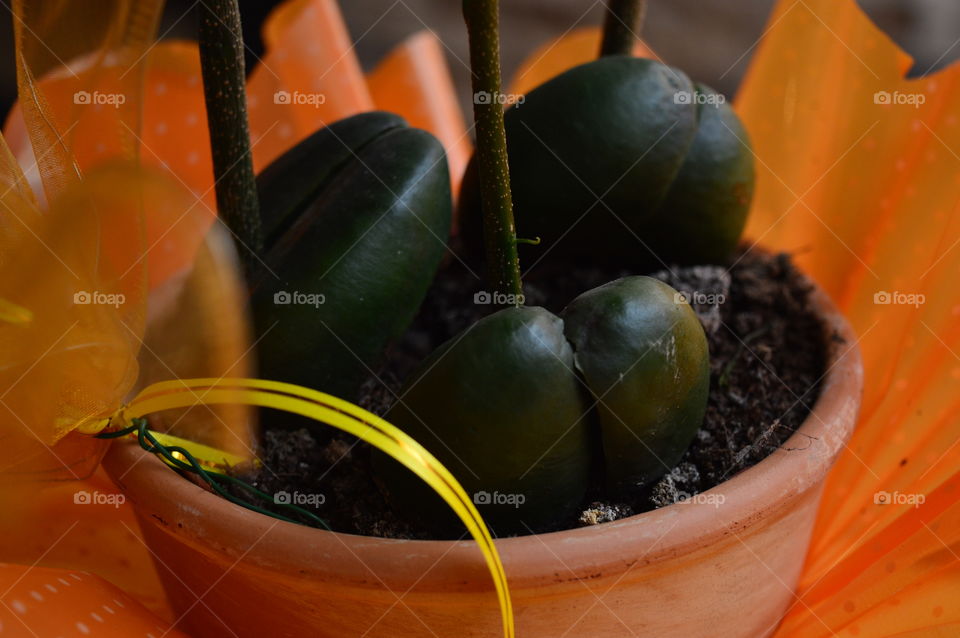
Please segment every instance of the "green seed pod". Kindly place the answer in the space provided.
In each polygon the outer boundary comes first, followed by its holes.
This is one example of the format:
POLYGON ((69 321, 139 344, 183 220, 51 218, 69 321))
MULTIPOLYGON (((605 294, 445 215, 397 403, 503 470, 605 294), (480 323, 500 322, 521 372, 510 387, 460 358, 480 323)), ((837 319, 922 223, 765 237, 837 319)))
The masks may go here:
POLYGON ((263 257, 267 265, 253 286, 251 306, 257 336, 260 376, 307 386, 354 400, 360 385, 380 359, 386 346, 406 329, 423 300, 443 256, 451 222, 451 201, 448 170, 442 145, 427 132, 402 126, 382 114, 368 114, 333 124, 325 137, 322 131, 292 150, 285 171, 266 169, 260 195, 273 208, 276 221, 268 224, 273 237, 263 257), (355 146, 344 146, 350 139, 355 146))
MULTIPOLYGON (((640 268, 677 259, 690 263, 719 262, 728 257, 741 235, 753 190, 753 159, 743 127, 731 109, 709 87, 695 87, 685 74, 655 61, 623 56, 608 56, 574 68, 537 87, 506 112, 505 121, 518 237, 541 237, 541 246, 525 249, 532 258, 547 253, 550 259, 585 258, 640 268)), ((471 164, 464 179, 460 202, 464 244, 472 257, 481 255, 482 232, 475 162, 471 164)))
MULTIPOLYGON (((607 485, 615 493, 633 493, 649 485, 677 463, 692 440, 704 417, 709 386, 709 358, 705 333, 691 308, 673 288, 648 277, 627 277, 583 293, 564 310, 562 320, 541 308, 509 308, 483 319, 435 351, 409 380, 399 403, 385 416, 432 451, 476 498, 481 512, 498 533, 521 533, 562 520, 581 506, 591 469, 604 469, 607 485)), ((429 493, 410 473, 382 455, 375 455, 375 468, 397 510, 448 526, 454 523, 439 499, 429 493)))
POLYGON ((406 122, 399 116, 388 112, 374 111, 345 118, 317 131, 277 158, 257 175, 257 189, 260 202, 265 248, 269 249, 319 195, 363 146, 390 130, 407 127, 406 122))
POLYGON ((581 294, 564 310, 565 334, 574 347, 577 367, 597 401, 608 487, 616 492, 649 485, 674 466, 692 441, 704 417, 709 387, 709 358, 707 341, 700 322, 686 301, 670 286, 649 277, 626 277, 581 294))
POLYGON ((743 232, 753 195, 755 175, 754 162, 748 135, 740 120, 723 97, 705 85, 697 85, 698 124, 696 137, 666 198, 657 211, 639 230, 638 234, 657 255, 651 254, 647 261, 650 266, 658 267, 664 264, 723 263, 733 253, 743 232))
MULTIPOLYGON (((540 307, 507 308, 483 319, 436 350, 412 376, 401 394, 402 400, 384 417, 418 440, 450 470, 472 496, 482 514, 497 534, 521 533, 572 514, 584 499, 591 461, 588 420, 584 391, 574 371, 573 352, 563 334, 563 321, 540 307)), ((422 515, 422 520, 447 527, 454 520, 440 500, 423 488, 419 479, 387 457, 378 454, 374 456, 376 470, 398 510, 422 515)))

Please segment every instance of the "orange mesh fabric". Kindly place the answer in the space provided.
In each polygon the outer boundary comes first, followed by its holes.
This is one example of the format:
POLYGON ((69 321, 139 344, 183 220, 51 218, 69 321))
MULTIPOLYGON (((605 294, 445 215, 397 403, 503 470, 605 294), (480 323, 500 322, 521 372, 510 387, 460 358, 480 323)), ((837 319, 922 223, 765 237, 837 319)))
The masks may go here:
MULTIPOLYGON (((134 386, 146 317, 147 227, 170 226, 192 201, 177 184, 135 165, 140 139, 142 69, 161 4, 158 0, 108 0, 98 3, 18 1, 14 4, 20 103, 11 114, 0 143, 0 440, 0 561, 30 565, 47 564, 94 571, 117 582, 159 611, 166 606, 130 509, 84 505, 73 500, 77 494, 111 491, 103 475, 87 478, 97 465, 107 443, 72 431, 81 421, 114 411, 134 386)), ((45 571, 3 566, 5 598, 3 625, 6 632, 55 635, 45 621, 65 618, 60 614, 33 613, 26 629, 13 602, 38 607, 43 602, 22 588, 45 571)), ((53 603, 61 613, 73 598, 63 590, 53 603)), ((152 618, 147 624, 119 623, 119 636, 128 628, 157 626, 152 618)), ((56 626, 57 633, 78 631, 72 622, 56 626)), ((88 605, 77 614, 98 613, 88 605)))
POLYGON ((81 420, 115 409, 137 378, 136 356, 145 318, 144 210, 182 207, 182 202, 166 197, 165 186, 133 167, 115 162, 135 157, 140 104, 138 65, 150 42, 160 2, 104 1, 94 9, 67 2, 40 3, 23 0, 15 3, 19 92, 24 135, 36 161, 27 168, 44 194, 39 202, 4 142, 1 182, 8 184, 0 211, 0 243, 3 247, 0 298, 23 309, 29 318, 21 322, 0 321, 0 387, 4 388, 0 404, 0 470, 11 477, 42 473, 72 477, 88 474, 98 459, 101 442, 72 438, 53 449, 81 420))
MULTIPOLYGON (((151 41, 160 2, 113 1, 97 3, 23 1, 16 4, 20 100, 8 118, 0 145, 0 470, 0 504, 7 514, 0 528, 0 561, 59 566, 92 571, 122 586, 156 611, 167 607, 128 506, 94 507, 72 501, 76 493, 110 493, 101 476, 88 479, 107 444, 72 431, 82 421, 112 413, 138 383, 186 377, 250 376, 251 367, 243 288, 228 239, 212 231, 214 192, 197 44, 151 41), (151 289, 149 331, 146 302, 151 289)), ((253 124, 275 117, 253 141, 258 167, 329 121, 373 107, 335 2, 292 2, 273 15, 265 30, 270 52, 249 85, 253 124), (274 98, 277 91, 322 92, 323 104, 286 104, 274 98), (329 36, 316 46, 316 28, 329 36), (319 79, 311 70, 330 69, 319 79)), ((249 454, 253 428, 248 409, 227 405, 172 411, 156 417, 154 426, 240 454, 249 454)), ((394 55, 398 80, 408 77, 411 87, 450 78, 429 43, 394 55)), ((460 164, 465 161, 463 123, 427 109, 415 123, 439 131, 446 142, 459 143, 460 164)))

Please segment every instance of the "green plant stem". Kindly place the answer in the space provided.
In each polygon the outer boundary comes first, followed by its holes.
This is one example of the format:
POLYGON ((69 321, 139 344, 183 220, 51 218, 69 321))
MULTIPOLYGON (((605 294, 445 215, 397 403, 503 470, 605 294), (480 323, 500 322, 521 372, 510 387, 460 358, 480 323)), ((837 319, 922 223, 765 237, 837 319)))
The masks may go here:
POLYGON ((600 54, 601 56, 616 55, 631 55, 639 33, 645 12, 646 6, 646 0, 607 0, 607 8, 600 54))
POLYGON ((491 291, 520 298, 522 290, 512 203, 503 107, 499 99, 501 86, 499 28, 499 0, 463 0, 463 12, 468 31, 474 95, 474 113, 477 135, 477 152, 484 223, 484 238, 491 291))
POLYGON ((199 30, 199 46, 215 182, 216 198, 219 216, 233 234, 241 257, 249 273, 262 247, 261 220, 252 157, 246 106, 244 48, 237 0, 206 0, 201 11, 199 30))

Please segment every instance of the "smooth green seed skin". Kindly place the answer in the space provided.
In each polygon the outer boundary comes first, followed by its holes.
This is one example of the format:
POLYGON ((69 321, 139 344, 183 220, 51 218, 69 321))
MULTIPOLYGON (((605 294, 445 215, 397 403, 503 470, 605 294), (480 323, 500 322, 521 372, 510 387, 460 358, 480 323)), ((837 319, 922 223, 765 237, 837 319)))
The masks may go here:
POLYGON ((523 103, 509 108, 505 117, 517 236, 542 238, 541 251, 556 244, 556 255, 597 255, 599 248, 621 252, 635 248, 636 241, 629 238, 621 220, 634 224, 633 218, 651 211, 662 201, 682 163, 694 135, 695 109, 689 104, 674 104, 673 94, 694 89, 686 76, 659 63, 625 56, 610 56, 572 69, 529 92, 523 103))
MULTIPOLYGON (((560 318, 541 308, 510 308, 484 318, 434 352, 413 375, 386 418, 421 442, 445 464, 470 494, 523 495, 523 505, 477 504, 497 533, 525 533, 567 518, 581 505, 592 473, 602 470, 608 487, 615 493, 631 492, 649 485, 677 463, 703 421, 709 384, 709 357, 705 333, 691 308, 671 287, 648 277, 627 277, 589 291, 571 302, 560 318)), ((375 467, 396 509, 449 530, 457 527, 447 508, 410 473, 383 455, 375 454, 375 467)))
MULTIPOLYGON (((754 190, 754 159, 744 127, 728 103, 714 105, 720 98, 710 87, 694 85, 684 73, 655 61, 622 56, 610 56, 573 68, 538 87, 506 112, 505 118, 517 232, 520 237, 542 237, 541 246, 523 248, 521 256, 529 263, 542 255, 553 261, 576 259, 613 263, 640 270, 672 263, 722 263, 729 258, 742 233, 754 190)), ((480 255, 480 218, 476 171, 473 161, 465 174, 460 201, 463 242, 469 254, 480 255)))
POLYGON ((395 129, 408 127, 406 123, 399 115, 375 110, 339 120, 313 133, 275 160, 257 175, 257 187, 260 203, 265 245, 268 250, 320 193, 354 157, 357 151, 386 132, 395 129))
POLYGON ((639 234, 656 253, 646 260, 650 267, 658 268, 665 264, 682 264, 725 263, 736 248, 745 226, 754 192, 755 175, 754 160, 747 131, 728 103, 709 87, 697 84, 697 90, 704 100, 699 106, 698 127, 696 137, 666 198, 652 218, 640 227, 639 234))
POLYGON ((648 486, 678 463, 703 421, 709 387, 709 351, 702 326, 690 307, 674 289, 650 277, 626 277, 588 291, 577 298, 564 310, 565 334, 574 347, 577 366, 596 400, 603 446, 607 487, 616 493, 648 486))
MULTIPOLYGON (((311 173, 321 177, 318 189, 301 188, 308 203, 288 203, 287 210, 295 210, 292 222, 276 222, 285 227, 262 257, 276 277, 265 270, 253 288, 251 304, 258 344, 260 376, 307 386, 355 401, 360 386, 383 355, 388 343, 401 335, 415 315, 440 264, 450 230, 452 206, 447 165, 442 145, 426 131, 388 125, 360 144, 335 167, 322 166, 313 172, 306 158, 296 170, 308 180, 311 173), (287 303, 278 303, 278 295, 286 295, 287 303), (298 299, 294 293, 317 296, 298 299)), ((343 149, 342 140, 330 135, 327 145, 317 144, 311 156, 336 159, 326 148, 343 149)), ((274 200, 285 201, 284 194, 274 194, 274 200)), ((278 181, 273 188, 285 188, 285 182, 278 181)))
MULTIPOLYGON (((498 535, 522 533, 573 513, 585 496, 590 468, 589 423, 583 388, 574 371, 573 351, 564 337, 562 320, 540 307, 507 308, 485 318, 436 350, 420 367, 401 392, 402 400, 384 417, 423 444, 453 473, 471 496, 481 493, 523 498, 522 504, 477 502, 478 509, 498 535)), ((455 524, 445 505, 410 472, 382 454, 374 454, 375 467, 397 509, 443 527, 455 524)))

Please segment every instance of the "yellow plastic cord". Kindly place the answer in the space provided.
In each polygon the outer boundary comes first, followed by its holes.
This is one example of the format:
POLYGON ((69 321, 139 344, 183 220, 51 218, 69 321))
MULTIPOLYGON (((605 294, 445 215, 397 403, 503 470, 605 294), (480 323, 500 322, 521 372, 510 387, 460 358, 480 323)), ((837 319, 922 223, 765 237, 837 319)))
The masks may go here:
MULTIPOLYGON (((238 404, 271 408, 304 416, 347 432, 385 452, 415 473, 440 495, 463 522, 480 547, 494 582, 500 607, 505 638, 514 638, 515 634, 512 606, 506 575, 494 542, 484 521, 463 488, 446 468, 429 452, 409 436, 383 419, 349 402, 308 388, 286 383, 256 379, 221 379, 208 378, 160 382, 148 386, 110 419, 97 419, 81 425, 78 430, 93 435, 111 424, 115 426, 156 412, 199 405, 238 404)), ((183 446, 207 463, 220 463, 232 455, 177 438, 176 443, 183 446)))

